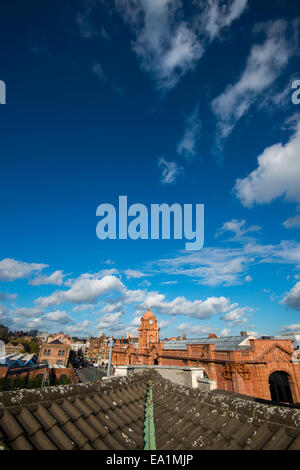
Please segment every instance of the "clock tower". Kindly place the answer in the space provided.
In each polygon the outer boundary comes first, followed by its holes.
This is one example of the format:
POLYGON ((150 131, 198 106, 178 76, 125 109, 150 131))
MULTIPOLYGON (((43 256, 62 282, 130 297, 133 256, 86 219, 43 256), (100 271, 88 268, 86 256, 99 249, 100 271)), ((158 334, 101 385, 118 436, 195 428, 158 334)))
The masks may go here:
POLYGON ((138 348, 148 348, 151 343, 159 343, 159 334, 160 328, 158 328, 158 324, 157 319, 149 307, 148 310, 141 319, 141 326, 139 329, 139 335, 138 348))

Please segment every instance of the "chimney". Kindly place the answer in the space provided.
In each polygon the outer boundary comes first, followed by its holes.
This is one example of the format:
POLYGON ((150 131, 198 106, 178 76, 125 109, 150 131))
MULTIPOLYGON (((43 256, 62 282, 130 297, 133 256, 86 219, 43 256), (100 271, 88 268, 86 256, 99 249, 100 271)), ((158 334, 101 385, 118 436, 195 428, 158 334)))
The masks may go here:
POLYGON ((186 340, 186 332, 184 328, 182 334, 182 339, 185 340, 186 340))
POLYGON ((210 333, 208 336, 208 338, 217 338, 217 335, 215 334, 210 333))
POLYGON ((241 331, 240 334, 242 336, 248 336, 248 335, 247 331, 241 331))

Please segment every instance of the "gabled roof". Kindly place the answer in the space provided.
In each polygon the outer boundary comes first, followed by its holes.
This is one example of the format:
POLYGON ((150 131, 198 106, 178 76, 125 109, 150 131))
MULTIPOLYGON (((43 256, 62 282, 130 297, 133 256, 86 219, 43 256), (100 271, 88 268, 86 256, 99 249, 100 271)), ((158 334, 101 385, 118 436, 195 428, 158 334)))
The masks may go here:
POLYGON ((47 343, 45 343, 49 345, 56 344, 64 345, 66 344, 61 341, 57 339, 54 340, 47 343))
POLYGON ((151 445, 160 450, 225 449, 300 449, 300 410, 296 408, 277 406, 244 396, 222 391, 205 392, 191 389, 174 384, 163 378, 156 372, 147 372, 129 377, 118 377, 98 382, 0 393, 0 447, 7 449, 68 449, 131 450, 144 448, 145 444, 144 424, 151 418, 154 433, 151 445), (146 398, 152 397, 151 407, 147 408, 146 398), (145 419, 145 409, 153 413, 145 419))

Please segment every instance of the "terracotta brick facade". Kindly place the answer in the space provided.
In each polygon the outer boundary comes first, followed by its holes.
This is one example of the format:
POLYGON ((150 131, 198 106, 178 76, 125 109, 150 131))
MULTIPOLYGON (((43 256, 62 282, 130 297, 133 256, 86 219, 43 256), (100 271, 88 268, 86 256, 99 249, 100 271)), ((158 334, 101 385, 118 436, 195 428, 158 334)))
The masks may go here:
MULTIPOLYGON (((159 331, 157 319, 149 309, 141 319, 141 326, 139 330, 139 341, 138 345, 133 344, 123 345, 119 343, 114 345, 112 357, 113 366, 134 364, 163 365, 171 365, 195 367, 204 367, 206 378, 216 381, 219 389, 225 390, 269 400, 272 398, 270 386, 271 374, 276 373, 282 378, 286 377, 291 393, 291 402, 300 404, 300 352, 294 351, 292 341, 288 339, 249 339, 246 348, 233 350, 215 350, 215 345, 208 341, 209 344, 187 344, 185 350, 172 349, 168 341, 168 349, 164 349, 164 343, 159 341, 159 331)), ((245 339, 241 336, 241 342, 245 339)), ((209 341, 213 341, 212 336, 209 341)))
POLYGON ((38 362, 43 363, 48 363, 54 365, 60 365, 64 367, 67 367, 69 356, 71 346, 69 344, 65 344, 57 339, 49 343, 42 343, 40 347, 38 362))

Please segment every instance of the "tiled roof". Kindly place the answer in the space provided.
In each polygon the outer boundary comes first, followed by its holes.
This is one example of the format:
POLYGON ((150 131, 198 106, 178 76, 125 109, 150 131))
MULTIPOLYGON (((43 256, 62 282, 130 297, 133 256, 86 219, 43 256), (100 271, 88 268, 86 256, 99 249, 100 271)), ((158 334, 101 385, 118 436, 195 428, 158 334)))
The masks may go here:
POLYGON ((91 383, 7 392, 0 393, 0 447, 7 449, 80 449, 126 450, 141 449, 145 446, 144 436, 145 400, 150 388, 153 399, 153 411, 156 448, 160 450, 223 449, 300 449, 300 410, 295 408, 274 406, 262 403, 256 400, 228 392, 219 391, 207 392, 189 389, 172 383, 160 376, 157 372, 148 371, 142 374, 91 383))

